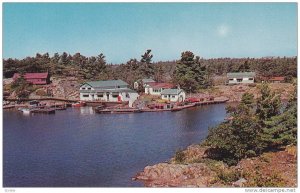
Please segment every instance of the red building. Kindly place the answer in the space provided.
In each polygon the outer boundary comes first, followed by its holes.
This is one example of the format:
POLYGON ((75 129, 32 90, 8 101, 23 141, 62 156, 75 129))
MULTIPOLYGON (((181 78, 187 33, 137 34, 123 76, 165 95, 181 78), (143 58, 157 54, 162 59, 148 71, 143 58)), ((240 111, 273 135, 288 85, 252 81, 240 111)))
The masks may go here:
POLYGON ((274 83, 281 83, 285 81, 285 77, 279 76, 277 77, 261 77, 261 80, 264 81, 274 83))
MULTIPOLYGON (((38 85, 42 85, 49 84, 50 82, 50 76, 48 72, 44 73, 25 73, 24 77, 26 81, 27 81, 33 84, 38 85)), ((13 79, 14 81, 18 79, 20 77, 19 73, 15 73, 13 77, 13 79)))

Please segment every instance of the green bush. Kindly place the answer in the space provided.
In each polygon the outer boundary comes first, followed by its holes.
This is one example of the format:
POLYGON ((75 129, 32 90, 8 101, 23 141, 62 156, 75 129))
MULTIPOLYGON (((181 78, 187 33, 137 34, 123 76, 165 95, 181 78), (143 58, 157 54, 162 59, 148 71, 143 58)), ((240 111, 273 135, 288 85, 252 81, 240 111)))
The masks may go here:
POLYGON ((226 184, 231 183, 229 182, 234 182, 238 180, 240 176, 240 173, 238 171, 234 170, 219 170, 217 173, 218 178, 226 184))
POLYGON ((242 96, 242 100, 238 106, 227 108, 227 113, 229 113, 232 118, 230 121, 226 121, 214 128, 210 129, 204 144, 211 147, 207 151, 208 157, 214 159, 223 161, 229 165, 233 165, 237 164, 239 160, 260 155, 262 153, 271 149, 275 150, 283 146, 296 143, 297 135, 297 99, 295 94, 293 95, 288 103, 286 108, 282 110, 282 107, 280 97, 270 90, 267 84, 261 84, 261 96, 255 104, 254 99, 254 95, 246 93, 242 96))
POLYGON ((254 173, 256 174, 252 174, 252 175, 248 173, 243 176, 247 179, 248 179, 245 185, 245 186, 250 187, 285 187, 286 185, 286 183, 281 177, 278 173, 273 173, 268 176, 262 175, 262 173, 258 170, 254 173))
POLYGON ((183 163, 184 159, 185 159, 185 155, 183 151, 183 150, 180 149, 176 151, 175 156, 175 162, 178 163, 183 163))

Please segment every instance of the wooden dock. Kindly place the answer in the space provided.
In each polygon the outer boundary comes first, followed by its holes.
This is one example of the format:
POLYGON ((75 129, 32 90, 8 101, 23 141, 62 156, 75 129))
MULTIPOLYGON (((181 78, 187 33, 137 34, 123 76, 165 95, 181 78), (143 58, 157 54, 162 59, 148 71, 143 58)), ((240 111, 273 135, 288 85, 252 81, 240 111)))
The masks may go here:
POLYGON ((3 109, 10 109, 17 108, 28 107, 28 105, 5 105, 4 104, 3 109))
POLYGON ((95 109, 95 112, 101 114, 106 114, 121 113, 139 113, 143 112, 139 109, 135 108, 122 108, 116 109, 110 108, 112 109, 105 109, 99 110, 95 109))
POLYGON ((55 108, 36 108, 38 109, 34 109, 30 110, 30 113, 34 113, 45 114, 54 114, 55 112, 55 108))
POLYGON ((196 104, 194 103, 192 104, 190 104, 182 106, 177 106, 172 108, 158 109, 141 109, 141 111, 146 112, 158 112, 169 111, 174 112, 182 110, 188 108, 196 106, 196 104))

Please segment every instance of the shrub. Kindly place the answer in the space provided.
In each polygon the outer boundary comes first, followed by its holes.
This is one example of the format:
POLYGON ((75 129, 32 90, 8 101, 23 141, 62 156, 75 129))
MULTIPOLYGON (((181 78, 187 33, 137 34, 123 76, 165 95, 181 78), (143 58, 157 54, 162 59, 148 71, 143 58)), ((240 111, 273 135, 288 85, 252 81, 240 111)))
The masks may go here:
POLYGON ((47 92, 41 89, 40 89, 36 91, 36 95, 41 96, 47 96, 47 92))
POLYGON ((183 163, 185 156, 184 152, 182 152, 184 151, 180 149, 176 151, 175 156, 175 162, 178 163, 183 163))
POLYGON ((240 173, 236 170, 219 170, 217 173, 218 178, 226 184, 231 183, 229 182, 234 182, 238 180, 240 176, 240 173))
POLYGON ((268 176, 263 175, 258 169, 254 174, 251 175, 250 173, 245 174, 245 178, 247 178, 248 179, 245 185, 245 186, 250 187, 285 187, 286 185, 286 183, 281 177, 278 173, 273 173, 268 176))

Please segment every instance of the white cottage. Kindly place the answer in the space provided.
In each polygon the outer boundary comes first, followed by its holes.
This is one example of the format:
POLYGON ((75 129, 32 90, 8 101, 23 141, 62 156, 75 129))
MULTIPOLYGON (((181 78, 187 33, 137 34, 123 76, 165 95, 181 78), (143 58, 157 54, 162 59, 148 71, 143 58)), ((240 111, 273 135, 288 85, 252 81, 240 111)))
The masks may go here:
POLYGON ((134 91, 129 88, 127 83, 121 80, 108 80, 106 81, 97 81, 87 82, 81 85, 80 88, 80 100, 85 101, 96 101, 113 102, 117 102, 128 101, 129 103, 129 107, 132 107, 133 102, 139 97, 138 93, 134 91))
POLYGON ((185 101, 186 96, 185 92, 181 89, 164 89, 161 93, 161 98, 165 100, 167 100, 171 102, 181 102, 185 101))
POLYGON ((145 94, 156 95, 156 96, 160 96, 162 91, 166 89, 171 89, 177 87, 173 84, 169 83, 148 83, 145 88, 145 94))
POLYGON ((249 84, 254 83, 255 76, 255 72, 239 72, 237 73, 227 73, 228 84, 249 84))
POLYGON ((142 79, 140 80, 139 80, 135 82, 134 83, 134 89, 138 89, 139 88, 139 84, 140 86, 141 84, 144 89, 149 83, 153 83, 157 82, 152 79, 142 79))

